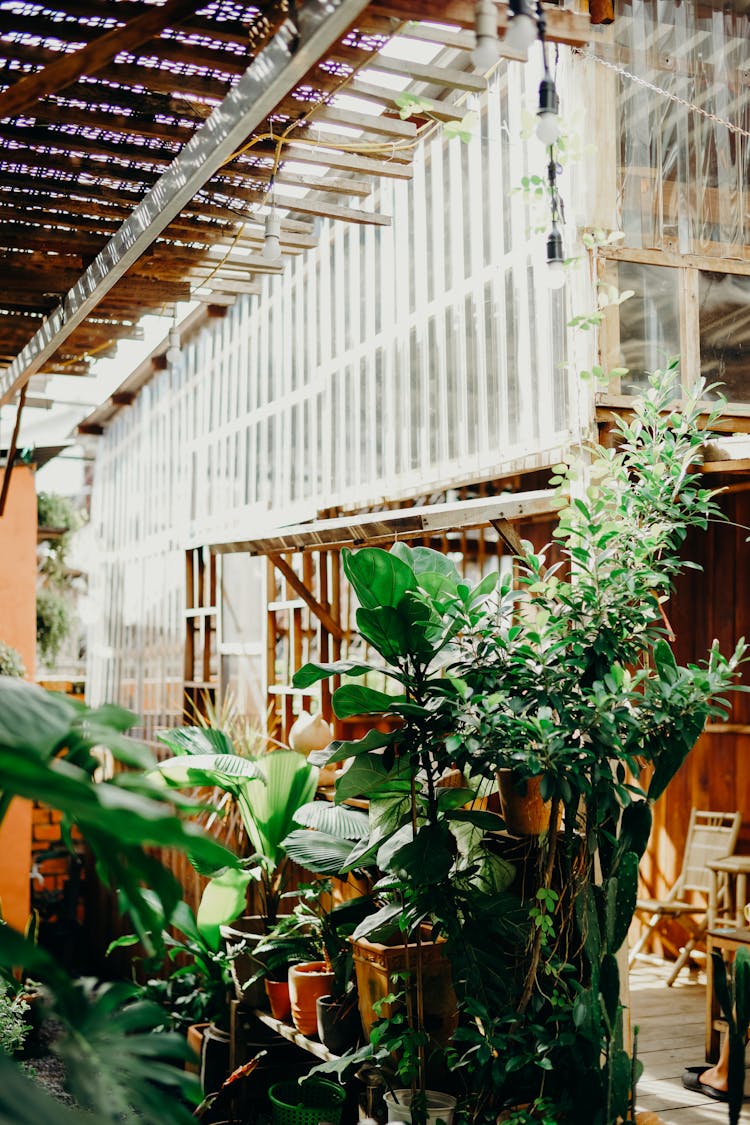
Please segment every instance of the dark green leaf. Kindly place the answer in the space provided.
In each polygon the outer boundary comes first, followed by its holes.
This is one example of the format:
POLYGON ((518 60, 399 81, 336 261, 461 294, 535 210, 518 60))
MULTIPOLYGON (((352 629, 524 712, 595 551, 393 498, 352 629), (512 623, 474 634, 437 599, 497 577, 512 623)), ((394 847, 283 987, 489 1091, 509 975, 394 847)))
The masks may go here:
POLYGON ((346 549, 342 549, 342 560, 345 573, 355 590, 361 606, 372 609, 382 606, 397 607, 405 592, 416 587, 415 575, 410 568, 396 556, 379 548, 364 548, 355 552, 346 549))
POLYGON ((378 714, 390 711, 394 704, 402 700, 404 696, 391 696, 367 687, 346 684, 342 686, 333 694, 332 703, 334 712, 339 719, 362 714, 378 714))
POLYGON ((293 687, 300 689, 305 689, 322 680, 335 675, 350 675, 355 676, 364 675, 373 669, 368 666, 360 663, 347 661, 338 661, 330 663, 308 663, 304 665, 293 675, 293 687))

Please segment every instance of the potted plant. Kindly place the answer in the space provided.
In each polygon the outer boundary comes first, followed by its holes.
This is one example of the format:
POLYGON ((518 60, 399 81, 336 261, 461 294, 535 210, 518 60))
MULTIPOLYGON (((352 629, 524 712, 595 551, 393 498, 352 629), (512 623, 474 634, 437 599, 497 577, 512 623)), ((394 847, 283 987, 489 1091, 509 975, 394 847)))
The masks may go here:
MULTIPOLYGON (((706 434, 698 404, 703 387, 674 409, 671 370, 655 381, 630 421, 619 422, 619 450, 593 448, 586 489, 563 467, 558 474, 562 506, 554 565, 530 550, 518 559, 520 582, 501 586, 498 605, 485 609, 494 579, 471 590, 448 560, 422 548, 367 549, 344 555, 344 567, 361 603, 356 622, 364 640, 382 655, 393 693, 345 682, 332 696, 336 715, 389 713, 402 719, 401 728, 334 747, 329 760, 354 758, 337 783, 336 798, 370 797, 371 835, 356 846, 342 870, 372 858, 385 877, 374 887, 385 905, 359 931, 366 936, 387 925, 402 927, 414 937, 414 995, 403 1017, 391 1012, 377 1031, 376 1047, 400 1050, 400 1074, 414 1078, 415 1118, 426 1115, 423 923, 444 938, 458 1000, 459 1024, 444 1057, 474 1119, 494 1118, 505 1104, 526 1103, 529 1122, 552 1097, 561 1121, 607 1125, 629 1118, 638 1068, 624 1034, 617 952, 625 938, 635 904, 639 860, 649 839, 652 803, 663 792, 710 716, 724 717, 745 649, 742 641, 727 659, 713 646, 704 664, 678 667, 666 638, 663 604, 684 562, 680 554, 687 531, 719 516, 717 505, 695 469, 706 434), (435 779, 449 765, 489 780, 501 766, 512 770, 518 783, 537 778, 540 797, 551 804, 551 826, 527 845, 518 879, 495 851, 512 851, 513 839, 483 835, 493 826, 486 812, 464 809, 435 779)), ((361 663, 303 667, 294 682, 301 688, 324 676, 362 677, 370 670, 361 663)))
POLYGON ((250 980, 257 975, 258 965, 251 949, 275 923, 289 872, 289 863, 282 843, 293 827, 296 810, 314 798, 319 771, 296 752, 276 749, 251 760, 237 753, 230 739, 221 730, 184 727, 160 734, 160 740, 177 752, 174 756, 159 763, 158 772, 169 786, 217 789, 230 796, 237 805, 253 854, 209 880, 203 893, 196 918, 202 931, 216 939, 221 934, 232 949, 232 972, 239 998, 250 1004, 259 1002, 248 990, 250 980), (258 911, 243 915, 249 893, 257 891, 258 911))
MULTIPOLYGON (((328 762, 353 758, 336 783, 336 804, 352 798, 369 798, 369 832, 345 857, 339 869, 346 873, 372 863, 383 875, 373 890, 381 905, 354 930, 354 941, 367 943, 364 952, 355 951, 363 1021, 369 1026, 373 1049, 383 1056, 396 1052, 399 1077, 413 1084, 416 1116, 426 1111, 428 1061, 442 1050, 455 1027, 456 1000, 445 972, 448 931, 444 918, 452 915, 452 938, 461 930, 462 896, 483 897, 489 920, 513 874, 511 867, 492 855, 485 833, 502 825, 497 815, 470 806, 476 791, 437 784, 454 762, 449 744, 462 687, 442 674, 454 655, 454 642, 462 630, 472 630, 486 614, 485 602, 497 584, 494 574, 473 587, 463 582, 452 562, 436 551, 399 544, 390 552, 372 549, 343 553, 344 569, 361 603, 356 615, 360 634, 386 661, 377 673, 393 686, 391 692, 346 682, 332 696, 334 712, 341 719, 360 714, 395 716, 399 720, 391 732, 371 731, 358 741, 334 744, 328 762), (359 980, 359 970, 378 968, 376 957, 393 952, 401 963, 359 980), (486 873, 493 867, 494 879, 486 885, 486 873), (380 1020, 372 1021, 380 1005, 380 1020)), ((328 675, 364 676, 374 670, 370 665, 339 662, 327 665, 307 665, 295 676, 295 685, 303 688, 328 675)))
POLYGON ((334 1054, 340 1054, 356 1041, 359 1030, 356 994, 353 977, 350 935, 372 908, 370 896, 361 896, 333 905, 330 879, 297 887, 295 894, 299 900, 290 914, 281 916, 273 930, 259 944, 257 953, 263 964, 262 973, 267 979, 287 967, 291 1014, 297 1030, 306 1035, 318 1034, 322 1041, 334 1054))

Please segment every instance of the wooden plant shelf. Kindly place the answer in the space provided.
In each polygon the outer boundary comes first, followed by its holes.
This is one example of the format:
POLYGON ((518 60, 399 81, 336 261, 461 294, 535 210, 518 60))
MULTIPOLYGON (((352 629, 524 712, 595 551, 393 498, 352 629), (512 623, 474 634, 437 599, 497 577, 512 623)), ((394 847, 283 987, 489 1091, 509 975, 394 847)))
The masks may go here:
POLYGON ((253 1014, 256 1019, 279 1034, 279 1035, 323 1061, 335 1061, 339 1056, 333 1054, 321 1043, 317 1040, 310 1039, 303 1035, 294 1027, 276 1019, 267 1012, 259 1009, 254 1009, 253 1014))

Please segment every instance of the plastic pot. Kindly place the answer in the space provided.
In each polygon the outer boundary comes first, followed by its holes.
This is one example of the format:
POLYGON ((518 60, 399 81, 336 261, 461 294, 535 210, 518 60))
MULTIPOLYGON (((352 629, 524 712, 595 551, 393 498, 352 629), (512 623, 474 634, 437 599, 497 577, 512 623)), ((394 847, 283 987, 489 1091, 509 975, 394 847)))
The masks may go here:
MULTIPOLYGON (((456 1097, 436 1091, 426 1090, 427 1104, 427 1125, 437 1125, 439 1121, 445 1125, 452 1125, 456 1102, 456 1097)), ((389 1122, 401 1121, 411 1125, 411 1107, 413 1092, 409 1089, 396 1089, 385 1094, 384 1099, 387 1109, 389 1122)))

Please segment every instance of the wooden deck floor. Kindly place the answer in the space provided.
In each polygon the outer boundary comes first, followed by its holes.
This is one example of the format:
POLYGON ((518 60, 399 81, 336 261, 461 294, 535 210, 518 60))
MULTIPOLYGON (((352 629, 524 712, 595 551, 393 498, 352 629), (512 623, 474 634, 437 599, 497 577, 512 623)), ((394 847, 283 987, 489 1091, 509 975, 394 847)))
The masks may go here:
MULTIPOLYGON (((716 1102, 700 1094, 691 1093, 683 1088, 680 1079, 685 1066, 702 1064, 704 1059, 705 995, 705 978, 702 972, 691 976, 684 970, 673 987, 667 988, 665 982, 670 967, 660 963, 643 967, 639 965, 630 972, 631 1006, 633 1024, 639 1026, 638 1053, 644 1064, 644 1073, 638 1084, 637 1109, 656 1111, 668 1125, 726 1125, 728 1118, 726 1103, 716 1102)), ((750 1125, 750 1102, 746 1102, 741 1119, 750 1125)))

